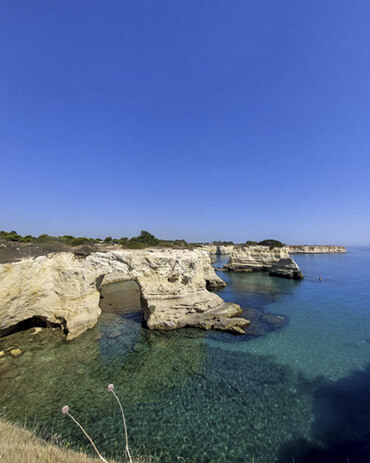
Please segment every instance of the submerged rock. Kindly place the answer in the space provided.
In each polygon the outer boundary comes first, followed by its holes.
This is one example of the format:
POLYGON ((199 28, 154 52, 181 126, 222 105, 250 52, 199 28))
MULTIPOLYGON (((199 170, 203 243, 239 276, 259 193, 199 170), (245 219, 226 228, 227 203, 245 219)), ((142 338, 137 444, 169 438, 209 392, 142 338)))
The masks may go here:
POLYGON ((122 335, 123 333, 122 331, 116 330, 114 331, 113 331, 109 333, 108 332, 107 338, 109 339, 113 339, 118 337, 122 335))
POLYGON ((278 315, 258 310, 256 309, 248 308, 244 310, 244 314, 251 322, 250 326, 245 330, 247 335, 254 336, 262 336, 274 330, 281 328, 286 325, 287 321, 283 316, 278 315))
POLYGON ((14 358, 21 356, 23 352, 22 351, 21 349, 17 348, 13 349, 12 348, 9 352, 11 356, 16 357, 14 358))
POLYGON ((32 329, 34 330, 30 333, 31 335, 35 335, 41 332, 44 329, 41 327, 36 327, 32 329))

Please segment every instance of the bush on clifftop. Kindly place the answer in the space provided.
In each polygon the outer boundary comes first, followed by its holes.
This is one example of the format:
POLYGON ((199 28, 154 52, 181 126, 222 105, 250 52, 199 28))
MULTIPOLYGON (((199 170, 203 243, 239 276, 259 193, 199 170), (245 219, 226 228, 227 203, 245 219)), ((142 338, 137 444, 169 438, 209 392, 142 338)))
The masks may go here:
POLYGON ((265 240, 264 240, 258 243, 259 245, 268 246, 271 248, 273 248, 278 247, 278 248, 286 246, 285 245, 285 244, 277 240, 269 239, 265 240))

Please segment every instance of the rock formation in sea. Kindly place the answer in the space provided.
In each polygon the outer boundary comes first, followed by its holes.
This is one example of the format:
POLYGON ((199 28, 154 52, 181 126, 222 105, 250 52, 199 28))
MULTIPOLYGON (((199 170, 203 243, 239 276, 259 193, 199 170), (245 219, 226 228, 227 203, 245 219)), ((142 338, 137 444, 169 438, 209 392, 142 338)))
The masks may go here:
POLYGON ((257 246, 235 246, 228 262, 225 266, 228 270, 239 271, 268 271, 276 263, 281 259, 285 259, 290 257, 288 252, 285 247, 271 249, 267 246, 255 245, 257 246))
POLYGON ((271 248, 267 246, 255 245, 257 246, 235 246, 229 260, 228 264, 225 265, 225 269, 235 271, 242 271, 246 272, 257 271, 261 271, 270 272, 271 275, 295 279, 302 279, 303 277, 298 266, 290 256, 286 247, 281 247, 271 248))
POLYGON ((22 322, 40 320, 48 324, 55 324, 64 326, 68 339, 72 339, 95 325, 101 312, 99 305, 100 290, 103 285, 119 281, 133 280, 138 283, 143 304, 144 318, 149 328, 168 330, 189 326, 222 329, 239 332, 250 323, 242 318, 234 318, 241 313, 239 305, 225 303, 221 298, 206 289, 225 286, 223 280, 216 275, 211 265, 209 254, 201 250, 175 249, 146 249, 144 250, 121 250, 106 252, 96 252, 86 256, 68 252, 56 253, 0 265, 0 336, 12 331, 22 322))
POLYGON ((270 268, 269 273, 272 276, 277 276, 290 279, 301 280, 304 278, 303 275, 295 261, 291 258, 282 258, 277 262, 270 268))
POLYGON ((201 249, 207 252, 211 255, 227 255, 231 254, 234 247, 234 245, 221 245, 205 244, 200 247, 197 249, 201 249))
POLYGON ((234 246, 232 245, 218 245, 216 250, 216 254, 221 255, 228 255, 232 253, 234 246))
POLYGON ((286 248, 290 254, 307 253, 343 253, 347 252, 346 247, 342 246, 326 245, 287 245, 286 248))

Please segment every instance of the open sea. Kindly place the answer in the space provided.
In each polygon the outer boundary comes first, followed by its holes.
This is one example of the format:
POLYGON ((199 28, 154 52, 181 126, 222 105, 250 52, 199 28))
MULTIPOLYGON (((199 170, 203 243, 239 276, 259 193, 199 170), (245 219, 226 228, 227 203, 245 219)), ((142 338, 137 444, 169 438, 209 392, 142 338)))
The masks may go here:
MULTIPOLYGON (((260 273, 218 272, 228 285, 217 293, 226 301, 235 302, 244 307, 285 317, 287 321, 282 328, 268 330, 264 336, 237 336, 221 332, 207 332, 190 328, 171 332, 152 332, 142 327, 138 288, 134 283, 106 286, 101 303, 103 313, 96 327, 72 342, 65 343, 59 330, 47 329, 33 335, 22 332, 0 339, 0 351, 19 346, 25 353, 14 360, 8 354, 0 358, 0 414, 8 420, 24 424, 45 437, 55 436, 72 448, 83 449, 92 454, 85 438, 67 416, 61 414, 62 405, 68 404, 71 412, 85 427, 104 457, 124 461, 124 438, 119 408, 106 386, 112 382, 125 410, 130 446, 134 455, 151 455, 159 462, 285 463, 370 463, 370 248, 349 248, 347 254, 293 255, 306 278, 301 282, 286 280, 260 273)), ((214 266, 221 267, 225 261, 223 256, 214 266)))

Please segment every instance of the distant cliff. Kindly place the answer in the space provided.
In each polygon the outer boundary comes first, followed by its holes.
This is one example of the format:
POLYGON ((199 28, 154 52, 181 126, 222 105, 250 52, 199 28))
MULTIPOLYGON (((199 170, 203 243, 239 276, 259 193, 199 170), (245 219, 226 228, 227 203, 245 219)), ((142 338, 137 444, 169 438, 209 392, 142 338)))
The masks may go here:
POLYGON ((286 248, 290 254, 301 254, 308 253, 312 254, 317 253, 319 254, 324 253, 343 253, 348 252, 344 246, 324 245, 287 245, 286 248))

